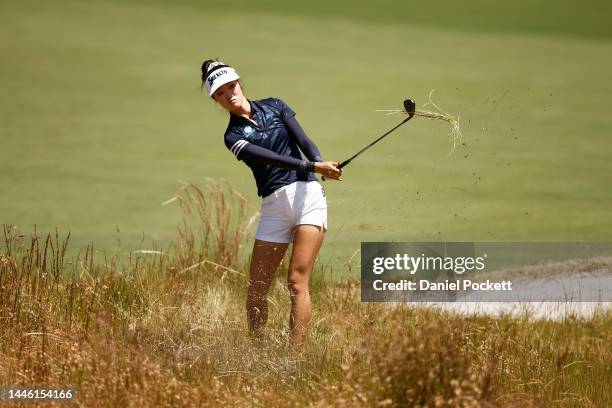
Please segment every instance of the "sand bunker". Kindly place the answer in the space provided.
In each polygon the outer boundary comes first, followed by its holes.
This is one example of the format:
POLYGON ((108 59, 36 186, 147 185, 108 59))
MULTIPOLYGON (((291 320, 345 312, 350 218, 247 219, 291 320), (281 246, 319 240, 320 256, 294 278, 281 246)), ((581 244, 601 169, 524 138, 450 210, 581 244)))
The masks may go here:
MULTIPOLYGON (((535 320, 540 319, 559 320, 571 317, 580 317, 587 318, 610 309, 612 302, 606 301, 575 301, 553 302, 506 301, 502 302, 483 302, 478 300, 481 294, 474 292, 455 302, 424 302, 423 306, 443 309, 465 315, 481 314, 493 316, 510 315, 516 317, 527 317, 535 320)), ((609 294, 612 287, 612 275, 601 275, 599 276, 580 276, 580 288, 575 287, 576 277, 566 276, 517 283, 512 294, 521 299, 528 299, 532 296, 536 296, 542 293, 552 293, 557 292, 562 288, 566 291, 568 299, 593 299, 593 293, 600 293, 604 291, 609 294)))

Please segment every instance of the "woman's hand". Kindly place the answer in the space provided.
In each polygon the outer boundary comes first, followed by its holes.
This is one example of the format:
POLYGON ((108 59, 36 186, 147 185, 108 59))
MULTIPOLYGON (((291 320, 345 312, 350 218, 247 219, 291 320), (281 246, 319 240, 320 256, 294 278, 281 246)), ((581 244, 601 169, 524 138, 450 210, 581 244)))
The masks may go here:
POLYGON ((339 177, 342 175, 342 169, 339 169, 335 166, 339 166, 339 162, 315 162, 315 173, 318 173, 322 175, 324 180, 327 178, 337 180, 343 180, 339 177))

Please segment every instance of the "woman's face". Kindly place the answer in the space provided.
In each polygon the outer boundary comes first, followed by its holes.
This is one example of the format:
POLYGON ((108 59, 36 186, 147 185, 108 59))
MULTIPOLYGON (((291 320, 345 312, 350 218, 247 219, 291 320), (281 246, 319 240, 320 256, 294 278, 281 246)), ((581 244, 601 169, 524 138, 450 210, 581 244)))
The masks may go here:
POLYGON ((223 85, 217 89, 213 95, 213 97, 222 107, 231 112, 235 111, 241 107, 244 101, 245 97, 242 90, 239 80, 235 80, 223 85))

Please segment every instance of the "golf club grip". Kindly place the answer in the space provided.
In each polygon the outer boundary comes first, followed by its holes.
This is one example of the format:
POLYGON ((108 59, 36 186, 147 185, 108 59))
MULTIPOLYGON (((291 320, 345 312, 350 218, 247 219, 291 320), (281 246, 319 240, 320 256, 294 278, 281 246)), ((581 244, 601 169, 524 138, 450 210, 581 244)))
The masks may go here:
POLYGON ((351 160, 346 160, 344 161, 337 166, 338 169, 341 169, 350 163, 351 160))
MULTIPOLYGON (((338 169, 342 169, 345 166, 349 164, 351 160, 349 159, 344 161, 337 166, 338 169)), ((325 176, 322 176, 322 181, 326 181, 325 176)))

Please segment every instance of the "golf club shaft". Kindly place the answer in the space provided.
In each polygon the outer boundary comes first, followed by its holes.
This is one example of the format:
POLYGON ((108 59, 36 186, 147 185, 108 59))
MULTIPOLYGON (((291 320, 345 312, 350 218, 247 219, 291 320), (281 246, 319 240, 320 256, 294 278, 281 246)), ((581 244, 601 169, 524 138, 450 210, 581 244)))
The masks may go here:
POLYGON ((377 143, 385 137, 394 131, 409 120, 410 120, 410 116, 400 123, 364 147, 359 151, 348 159, 339 164, 337 168, 341 169, 350 163, 354 159, 360 155, 365 151, 377 143))
MULTIPOLYGON (((409 120, 410 120, 412 116, 409 116, 400 123, 379 137, 369 144, 364 147, 359 151, 348 159, 340 163, 336 168, 341 169, 350 163, 350 162, 375 144, 394 131, 409 120)), ((326 180, 324 176, 321 177, 324 182, 326 180)))

